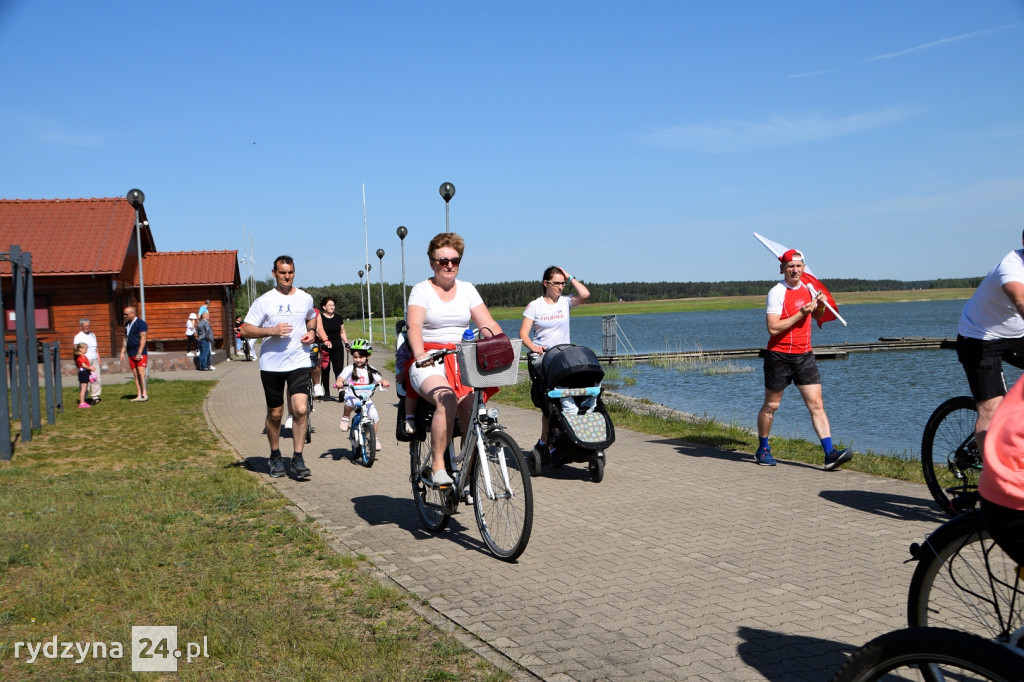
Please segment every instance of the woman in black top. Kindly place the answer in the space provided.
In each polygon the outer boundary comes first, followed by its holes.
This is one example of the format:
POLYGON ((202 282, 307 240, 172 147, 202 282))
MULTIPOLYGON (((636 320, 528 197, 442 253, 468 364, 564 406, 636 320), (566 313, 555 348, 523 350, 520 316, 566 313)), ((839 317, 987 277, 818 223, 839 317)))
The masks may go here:
POLYGON ((327 296, 322 299, 320 303, 322 326, 331 345, 327 350, 330 364, 322 370, 321 381, 324 391, 324 399, 330 398, 330 387, 332 383, 330 377, 332 367, 337 380, 345 366, 345 347, 348 343, 343 319, 340 315, 335 313, 336 302, 333 297, 327 296))

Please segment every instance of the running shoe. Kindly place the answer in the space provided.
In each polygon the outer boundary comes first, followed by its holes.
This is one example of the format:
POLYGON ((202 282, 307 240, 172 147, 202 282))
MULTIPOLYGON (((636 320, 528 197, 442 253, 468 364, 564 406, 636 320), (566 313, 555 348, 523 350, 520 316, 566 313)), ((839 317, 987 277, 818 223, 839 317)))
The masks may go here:
POLYGON ((824 470, 829 471, 835 470, 842 464, 851 460, 853 455, 847 449, 838 450, 834 449, 825 457, 824 470))
POLYGON ((776 466, 777 463, 770 450, 770 447, 759 447, 755 454, 755 458, 758 465, 767 466, 776 466))
POLYGON ((324 387, 320 384, 315 384, 313 387, 313 394, 314 398, 323 398, 325 394, 324 387))
POLYGON ((437 472, 433 472, 431 476, 424 476, 423 480, 425 484, 435 488, 452 485, 454 482, 445 469, 437 472))
POLYGON ((310 469, 306 466, 302 457, 293 456, 291 463, 292 472, 298 480, 303 480, 307 478, 311 475, 310 469))
POLYGON ((289 415, 286 420, 284 424, 284 428, 287 429, 291 429, 293 424, 293 419, 291 415, 289 415))
POLYGON ((271 477, 281 477, 285 475, 285 467, 283 457, 277 456, 279 457, 271 457, 269 463, 269 473, 271 477))

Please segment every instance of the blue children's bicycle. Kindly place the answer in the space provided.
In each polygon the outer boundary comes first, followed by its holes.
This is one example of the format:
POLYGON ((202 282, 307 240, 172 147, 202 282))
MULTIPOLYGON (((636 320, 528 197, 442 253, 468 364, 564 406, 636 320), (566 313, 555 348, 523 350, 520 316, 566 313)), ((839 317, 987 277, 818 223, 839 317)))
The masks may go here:
POLYGON ((345 383, 345 390, 350 392, 359 402, 354 406, 349 429, 350 446, 354 458, 366 467, 372 467, 377 449, 375 426, 371 420, 365 418, 364 408, 370 401, 377 388, 381 387, 382 391, 386 390, 379 383, 355 386, 349 383, 345 383))

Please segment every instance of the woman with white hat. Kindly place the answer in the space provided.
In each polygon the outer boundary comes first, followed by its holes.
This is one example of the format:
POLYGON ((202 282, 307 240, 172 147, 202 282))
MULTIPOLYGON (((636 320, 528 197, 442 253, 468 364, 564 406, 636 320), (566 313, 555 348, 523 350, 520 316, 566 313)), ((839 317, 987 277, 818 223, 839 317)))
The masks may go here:
POLYGON ((187 356, 192 357, 198 355, 198 345, 196 341, 196 334, 197 314, 193 312, 189 314, 186 326, 187 356))

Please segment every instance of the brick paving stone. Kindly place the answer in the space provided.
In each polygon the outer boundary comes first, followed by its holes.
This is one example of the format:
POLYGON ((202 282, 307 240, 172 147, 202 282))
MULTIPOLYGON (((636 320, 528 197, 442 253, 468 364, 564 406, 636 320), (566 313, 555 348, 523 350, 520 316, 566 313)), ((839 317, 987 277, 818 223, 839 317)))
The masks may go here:
MULTIPOLYGON (((919 541, 942 521, 924 486, 845 471, 825 473, 819 467, 783 461, 774 470, 754 466, 752 456, 616 429, 617 441, 608 451, 605 481, 591 483, 585 464, 570 464, 534 478, 535 514, 531 543, 516 564, 494 560, 481 541, 471 508, 461 507, 445 531, 435 535, 423 530, 410 493, 407 446, 394 440, 395 392, 377 393, 382 451, 372 469, 351 462, 347 436, 337 429, 342 403, 317 402, 314 411, 315 434, 304 455, 314 474, 306 483, 266 476, 265 406, 256 363, 232 362, 218 368, 216 385, 204 407, 210 425, 267 484, 273 486, 321 526, 334 547, 360 554, 439 614, 520 666, 514 678, 538 677, 550 680, 827 680, 852 650, 881 633, 902 627, 912 565, 904 565, 910 543, 919 541)), ((539 428, 539 412, 500 406, 501 420, 521 447, 533 445, 539 428)), ((161 379, 209 379, 208 373, 164 372, 161 379)))

